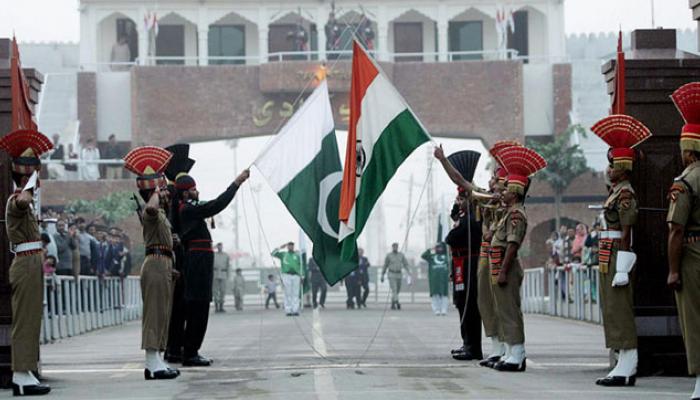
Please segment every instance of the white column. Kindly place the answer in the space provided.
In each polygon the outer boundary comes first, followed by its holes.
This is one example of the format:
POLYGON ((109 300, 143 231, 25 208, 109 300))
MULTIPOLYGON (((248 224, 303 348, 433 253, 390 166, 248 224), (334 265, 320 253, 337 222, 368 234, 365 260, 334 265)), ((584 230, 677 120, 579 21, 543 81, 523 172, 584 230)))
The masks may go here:
POLYGON ((381 6, 378 8, 377 19, 377 32, 378 42, 377 51, 379 52, 378 59, 381 61, 391 61, 389 54, 388 38, 389 22, 386 15, 386 6, 381 6))
POLYGON ((325 27, 328 21, 328 10, 323 6, 319 6, 317 10, 317 14, 315 23, 317 28, 318 38, 318 43, 319 61, 325 61, 327 57, 326 51, 327 39, 325 31, 325 27))
POLYGON ((148 32, 142 24, 137 24, 138 44, 138 61, 139 65, 147 65, 148 50, 149 42, 148 32))
POLYGON ((258 47, 260 60, 260 64, 267 63, 268 61, 268 35, 269 33, 267 9, 264 7, 259 8, 259 16, 257 24, 258 30, 259 45, 258 47))
POLYGON ((449 23, 447 19, 447 12, 445 4, 440 4, 438 11, 437 31, 438 39, 438 60, 441 62, 448 62, 449 42, 449 36, 448 29, 449 23))
POLYGON ((197 25, 198 33, 198 60, 200 66, 204 66, 208 65, 208 41, 209 23, 207 19, 207 11, 205 7, 200 4, 198 11, 198 21, 197 25))

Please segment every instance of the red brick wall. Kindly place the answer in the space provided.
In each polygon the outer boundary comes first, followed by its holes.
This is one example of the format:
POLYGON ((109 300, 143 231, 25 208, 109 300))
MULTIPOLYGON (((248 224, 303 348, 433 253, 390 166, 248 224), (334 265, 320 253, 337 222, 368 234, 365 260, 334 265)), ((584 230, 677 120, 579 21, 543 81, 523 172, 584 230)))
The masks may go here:
POLYGON ((80 138, 82 143, 88 138, 97 139, 97 93, 96 74, 93 72, 79 72, 77 75, 77 85, 78 107, 77 106, 78 119, 80 122, 80 138))
POLYGON ((553 67, 553 87, 554 121, 554 131, 556 135, 564 132, 570 124, 570 112, 572 108, 572 70, 571 64, 555 64, 553 67))

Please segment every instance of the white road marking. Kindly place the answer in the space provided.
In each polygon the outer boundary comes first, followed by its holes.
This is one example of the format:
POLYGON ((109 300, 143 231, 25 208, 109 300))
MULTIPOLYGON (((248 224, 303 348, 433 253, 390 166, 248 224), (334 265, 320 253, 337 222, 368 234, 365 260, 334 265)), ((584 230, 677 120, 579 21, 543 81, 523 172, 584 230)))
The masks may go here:
MULTIPOLYGON (((333 377, 330 369, 326 367, 327 368, 318 368, 314 369, 314 382, 315 392, 319 400, 338 400, 338 394, 333 381, 333 377)), ((320 355, 324 357, 328 357, 327 350, 323 336, 322 324, 319 310, 315 309, 313 312, 313 330, 312 334, 313 338, 313 345, 320 355)))

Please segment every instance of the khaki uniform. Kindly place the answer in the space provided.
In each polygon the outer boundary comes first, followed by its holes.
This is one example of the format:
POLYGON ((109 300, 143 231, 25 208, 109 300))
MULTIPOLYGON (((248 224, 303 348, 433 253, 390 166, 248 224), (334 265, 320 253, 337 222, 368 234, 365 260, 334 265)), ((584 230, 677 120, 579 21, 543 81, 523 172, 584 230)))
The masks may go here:
MULTIPOLYGON (((620 244, 620 239, 599 239, 599 246, 600 289, 606 347, 617 350, 637 349, 637 338, 633 307, 633 287, 631 283, 624 287, 612 287, 613 278, 616 272, 616 259, 620 244)), ((638 211, 633 189, 628 181, 623 181, 614 186, 604 205, 604 217, 607 230, 621 231, 623 226, 633 226, 636 222, 638 211)), ((634 282, 632 274, 629 281, 634 282)))
POLYGON ((227 289, 227 283, 230 277, 230 261, 229 256, 225 253, 214 252, 214 268, 213 291, 213 299, 218 308, 223 306, 227 289))
POLYGON ((522 244, 527 228, 527 219, 524 208, 520 203, 507 210, 495 226, 489 256, 491 267, 494 297, 500 332, 500 338, 509 345, 523 344, 525 340, 523 316, 521 306, 520 290, 524 276, 524 272, 516 256, 508 272, 506 286, 498 286, 496 281, 501 269, 502 263, 508 243, 522 244))
POLYGON ((502 212, 499 209, 485 205, 480 205, 479 208, 482 224, 482 241, 480 251, 477 274, 478 294, 478 307, 482 320, 486 337, 499 337, 498 319, 494 297, 494 293, 489 264, 489 253, 490 243, 498 218, 502 212))
MULTIPOLYGON (((143 304, 142 331, 142 350, 165 350, 167 345, 168 331, 174 286, 172 279, 172 258, 161 255, 147 255, 144 261, 141 272, 141 285, 143 304)), ((143 232, 145 248, 158 247, 171 250, 173 249, 171 226, 162 208, 156 215, 143 214, 143 232)))
POLYGON ((680 323, 685 345, 688 365, 688 371, 690 375, 700 375, 700 291, 700 241, 694 238, 700 237, 700 203, 697 198, 700 193, 700 162, 695 162, 686 168, 682 175, 676 179, 670 195, 671 200, 667 218, 667 222, 673 222, 685 226, 686 242, 683 246, 680 273, 683 288, 675 293, 680 323))
POLYGON ((382 274, 383 276, 388 271, 388 276, 390 287, 392 294, 392 302, 398 302, 401 288, 402 276, 402 270, 405 269, 408 273, 408 263, 403 253, 399 252, 391 252, 386 256, 382 274))
MULTIPOLYGON (((41 252, 33 252, 30 254, 18 255, 14 258, 10 267, 9 278, 12 295, 11 299, 12 315, 11 341, 12 371, 36 371, 38 367, 41 323, 43 308, 43 285, 42 256, 41 252)), ((6 229, 9 241, 14 245, 27 242, 36 242, 41 240, 38 223, 31 207, 24 210, 17 207, 14 195, 8 200, 6 229)))

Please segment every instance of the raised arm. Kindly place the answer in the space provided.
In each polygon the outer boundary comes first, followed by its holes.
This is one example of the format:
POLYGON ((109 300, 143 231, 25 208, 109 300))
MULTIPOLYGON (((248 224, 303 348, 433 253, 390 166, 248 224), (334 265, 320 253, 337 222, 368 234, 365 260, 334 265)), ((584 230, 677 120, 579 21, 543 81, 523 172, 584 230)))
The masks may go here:
POLYGON ((462 177, 462 175, 457 171, 444 154, 444 152, 441 145, 435 148, 434 153, 434 157, 439 160, 443 168, 447 174, 450 179, 457 185, 461 187, 469 193, 473 190, 473 185, 462 177))
POLYGON ((233 199, 238 189, 249 177, 249 170, 245 169, 226 190, 215 199, 210 201, 188 207, 188 213, 192 214, 201 219, 212 217, 224 210, 230 203, 233 199))

